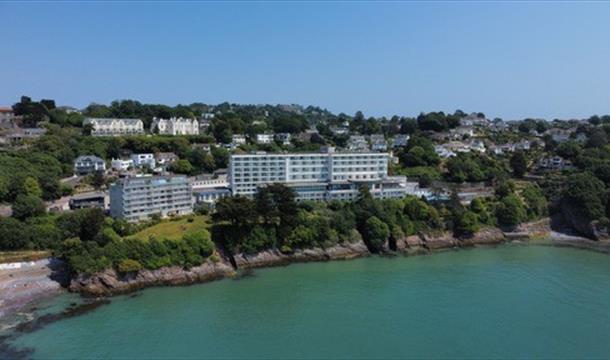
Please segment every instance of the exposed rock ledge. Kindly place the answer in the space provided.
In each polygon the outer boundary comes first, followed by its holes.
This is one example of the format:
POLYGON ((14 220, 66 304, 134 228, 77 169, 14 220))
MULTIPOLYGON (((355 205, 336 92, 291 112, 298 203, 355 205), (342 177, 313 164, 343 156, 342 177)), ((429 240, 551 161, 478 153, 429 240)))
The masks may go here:
MULTIPOLYGON (((125 293, 151 286, 178 285, 210 281, 235 275, 236 271, 225 258, 217 262, 208 261, 197 267, 186 269, 176 266, 152 270, 142 270, 136 273, 124 275, 117 273, 113 268, 93 275, 79 275, 70 282, 69 290, 92 296, 105 296, 125 293)), ((442 249, 468 247, 480 245, 494 245, 513 240, 530 240, 544 238, 548 239, 543 244, 583 248, 610 253, 610 242, 601 242, 575 237, 561 237, 556 233, 551 232, 548 218, 540 221, 524 224, 508 233, 496 228, 485 228, 468 238, 454 238, 451 233, 419 234, 397 239, 395 243, 396 252, 406 254, 420 254, 442 249)), ((284 254, 277 250, 269 250, 254 254, 234 254, 235 265, 239 269, 247 269, 287 265, 291 263, 349 259, 368 256, 371 254, 362 240, 357 242, 340 244, 327 248, 315 248, 296 251, 290 254, 284 254)), ((390 252, 388 244, 385 249, 390 252)))
POLYGON ((235 274, 234 270, 231 266, 224 262, 213 262, 209 260, 199 266, 188 269, 176 266, 166 267, 155 270, 141 270, 136 273, 121 275, 111 268, 99 273, 91 275, 79 275, 72 280, 69 287, 70 291, 78 292, 84 295, 93 296, 105 296, 131 292, 146 287, 156 286, 189 284, 193 283, 211 281, 235 274))
POLYGON ((286 265, 290 263, 299 262, 324 261, 331 260, 344 260, 371 255, 370 254, 364 242, 360 240, 359 242, 339 244, 325 249, 317 247, 312 249, 298 250, 290 254, 284 254, 277 250, 268 250, 251 255, 243 254, 239 254, 235 255, 235 261, 238 268, 252 268, 276 266, 286 265))
MULTIPOLYGON (((108 296, 131 292, 142 288, 154 286, 179 285, 205 282, 220 279, 226 277, 234 276, 236 272, 229 262, 223 259, 217 262, 207 261, 201 265, 190 269, 186 269, 176 266, 162 268, 155 270, 141 270, 136 273, 126 274, 119 274, 113 269, 108 269, 102 272, 91 275, 79 275, 72 280, 69 287, 70 291, 77 292, 89 296, 108 296)), ((340 244, 325 249, 317 248, 296 251, 292 254, 284 254, 275 250, 264 251, 253 255, 240 254, 235 256, 235 261, 238 268, 248 268, 267 267, 285 265, 295 262, 322 261, 344 259, 348 259, 370 255, 365 244, 361 242, 340 244)))

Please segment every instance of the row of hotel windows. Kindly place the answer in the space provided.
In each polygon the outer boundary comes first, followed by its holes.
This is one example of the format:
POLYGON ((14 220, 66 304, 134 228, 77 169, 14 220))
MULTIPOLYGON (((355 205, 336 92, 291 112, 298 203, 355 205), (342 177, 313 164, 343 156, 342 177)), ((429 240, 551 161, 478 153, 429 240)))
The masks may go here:
POLYGON ((131 215, 139 213, 154 213, 159 211, 160 210, 164 210, 181 209, 188 208, 192 205, 189 202, 188 206, 187 204, 181 204, 151 209, 152 208, 140 209, 127 210, 123 213, 126 215, 131 215))

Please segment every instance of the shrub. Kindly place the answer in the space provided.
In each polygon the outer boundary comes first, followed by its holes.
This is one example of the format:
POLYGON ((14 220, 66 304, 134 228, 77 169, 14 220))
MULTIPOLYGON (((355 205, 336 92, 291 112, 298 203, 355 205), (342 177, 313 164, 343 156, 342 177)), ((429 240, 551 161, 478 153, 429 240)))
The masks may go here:
POLYGON ((143 268, 142 265, 138 261, 130 259, 125 259, 121 261, 120 261, 117 266, 117 270, 122 273, 130 273, 137 272, 143 268))

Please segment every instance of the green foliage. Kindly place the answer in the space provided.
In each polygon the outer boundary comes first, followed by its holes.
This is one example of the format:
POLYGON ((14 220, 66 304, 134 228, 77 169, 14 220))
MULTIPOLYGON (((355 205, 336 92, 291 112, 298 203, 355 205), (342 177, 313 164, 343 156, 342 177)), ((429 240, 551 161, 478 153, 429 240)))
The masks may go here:
POLYGON ((446 164, 447 170, 446 177, 448 181, 460 183, 465 181, 474 182, 489 181, 506 175, 506 170, 501 164, 491 157, 482 154, 472 153, 461 153, 456 156, 449 159, 446 164))
POLYGON ((175 173, 180 174, 184 174, 189 175, 194 173, 194 168, 188 160, 184 159, 179 159, 171 164, 169 167, 169 170, 175 173))
POLYGON ((527 214, 524 206, 521 200, 514 194, 509 194, 501 199, 496 209, 496 214, 497 220, 500 225, 509 227, 513 227, 519 224, 527 219, 527 214))
POLYGON ((462 236, 469 236, 477 232, 480 228, 479 220, 477 214, 472 211, 463 211, 456 219, 454 226, 454 234, 459 237, 462 236))
POLYGON ((371 249, 375 251, 379 251, 382 249, 390 234, 389 226, 375 216, 371 216, 366 222, 364 226, 363 238, 367 243, 371 249))
POLYGON ((22 223, 16 219, 12 218, 0 217, 0 250, 13 250, 22 249, 26 247, 27 243, 27 239, 24 233, 24 227, 22 223))
POLYGON ((23 220, 27 218, 36 216, 40 216, 46 213, 46 206, 42 200, 38 197, 34 195, 26 195, 22 194, 18 195, 13 204, 12 209, 12 216, 18 219, 23 220))
POLYGON ((524 153, 521 151, 515 151, 513 155, 511 156, 510 161, 510 165, 513 171, 513 173, 516 177, 521 178, 527 171, 527 160, 524 153))
POLYGON ((117 265, 117 270, 122 273, 130 273, 137 272, 143 268, 142 264, 135 260, 129 259, 122 259, 117 265))
POLYGON ((599 219, 605 216, 606 212, 607 194, 607 190, 605 184, 589 172, 570 175, 568 178, 564 190, 561 197, 561 204, 573 210, 581 216, 589 220, 599 219))
POLYGON ((521 194, 524 200, 526 206, 527 214, 528 219, 535 219, 539 218, 548 214, 548 202, 539 186, 535 184, 528 184, 523 190, 521 194))

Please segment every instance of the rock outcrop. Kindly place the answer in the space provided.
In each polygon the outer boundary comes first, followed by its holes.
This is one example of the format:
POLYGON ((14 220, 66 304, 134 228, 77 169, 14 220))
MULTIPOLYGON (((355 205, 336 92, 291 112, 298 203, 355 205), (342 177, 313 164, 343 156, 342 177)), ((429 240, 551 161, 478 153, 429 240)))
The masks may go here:
POLYGON ((284 254, 277 250, 269 250, 250 255, 246 254, 238 254, 234 256, 237 268, 253 268, 277 266, 285 265, 296 262, 303 262, 352 259, 359 257, 369 256, 370 254, 363 240, 351 243, 347 242, 326 248, 320 248, 318 247, 309 249, 299 250, 289 254, 284 254))
POLYGON ((79 275, 71 281, 69 288, 72 291, 91 296, 105 296, 131 292, 146 287, 157 286, 189 284, 210 281, 234 275, 235 271, 230 265, 223 261, 215 262, 209 260, 199 266, 187 269, 177 266, 165 267, 154 270, 141 270, 136 273, 121 274, 111 268, 99 273, 91 275, 79 275))

